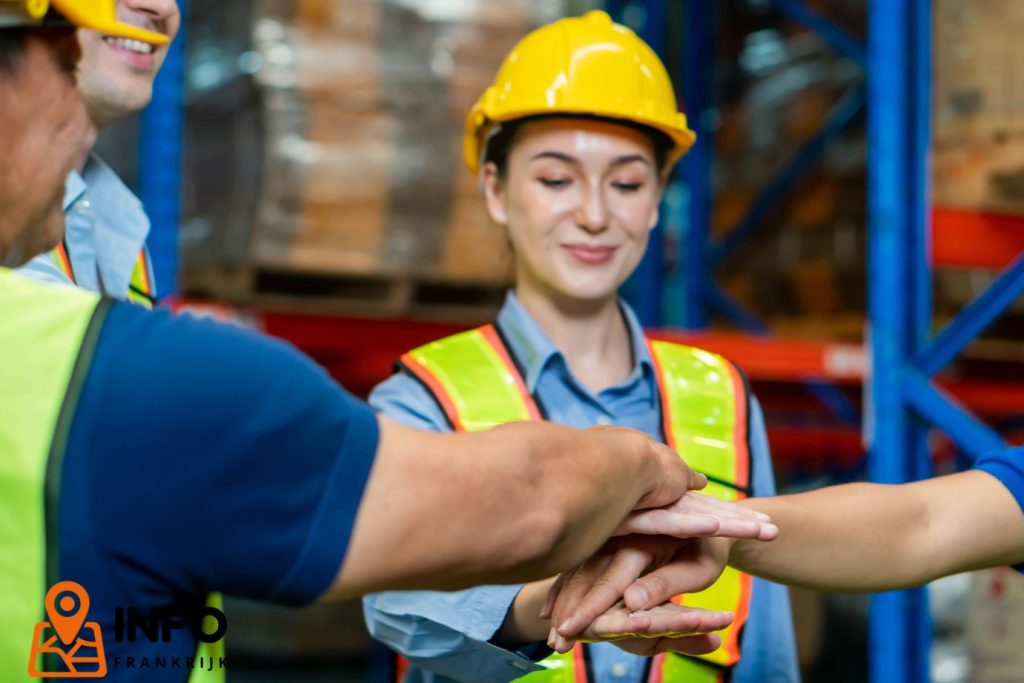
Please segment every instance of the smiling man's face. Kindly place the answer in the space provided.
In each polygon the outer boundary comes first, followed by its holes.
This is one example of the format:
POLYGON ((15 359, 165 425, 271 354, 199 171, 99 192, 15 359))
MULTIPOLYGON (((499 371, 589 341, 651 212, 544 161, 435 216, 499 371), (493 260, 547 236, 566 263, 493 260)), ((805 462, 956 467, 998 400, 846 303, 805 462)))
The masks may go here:
MULTIPOLYGON (((83 53, 78 75, 79 88, 94 124, 101 129, 118 119, 136 112, 147 106, 152 96, 153 82, 166 56, 169 45, 152 46, 139 42, 108 36, 93 31, 79 30, 79 38, 83 53)), ((167 35, 173 40, 180 26, 180 12, 176 0, 117 0, 117 16, 120 21, 167 35)))

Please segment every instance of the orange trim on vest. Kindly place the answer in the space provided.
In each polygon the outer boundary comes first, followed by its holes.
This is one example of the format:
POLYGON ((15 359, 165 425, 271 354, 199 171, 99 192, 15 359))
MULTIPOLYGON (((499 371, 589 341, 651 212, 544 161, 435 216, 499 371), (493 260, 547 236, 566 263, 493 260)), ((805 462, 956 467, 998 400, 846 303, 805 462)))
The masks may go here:
POLYGON ((750 476, 749 467, 751 456, 749 452, 748 418, 747 411, 747 395, 746 386, 736 366, 726 359, 734 389, 733 394, 736 398, 735 407, 734 447, 738 456, 736 460, 737 469, 734 482, 745 489, 750 487, 750 476))
POLYGON ((153 291, 148 264, 145 251, 144 249, 139 252, 136 268, 140 271, 143 282, 143 291, 147 296, 151 296, 153 291))
POLYGON ((651 668, 648 683, 663 683, 663 671, 664 661, 667 655, 663 653, 653 657, 650 664, 651 668))
POLYGON ((575 683, 588 683, 586 661, 585 651, 582 643, 577 642, 574 646, 573 651, 573 659, 575 679, 575 683))
MULTIPOLYGON (((426 385, 440 404, 455 432, 462 432, 466 431, 456 406, 448 392, 432 372, 419 363, 411 354, 407 353, 401 357, 401 363, 426 385)), ((476 329, 488 343, 498 356, 515 382, 517 388, 524 401, 531 420, 539 420, 543 419, 535 401, 526 386, 521 375, 510 356, 493 325, 489 324, 476 329)))
POLYGON ((395 679, 396 683, 402 683, 405 675, 410 665, 409 660, 402 656, 395 653, 394 657, 396 673, 396 677, 395 679))
MULTIPOLYGON (((749 464, 750 456, 748 439, 747 406, 747 395, 746 386, 736 366, 726 359, 735 398, 735 425, 733 431, 733 443, 736 454, 736 467, 734 483, 745 490, 749 488, 749 464)), ((749 616, 752 577, 748 574, 740 572, 741 588, 741 601, 734 613, 734 628, 731 632, 731 637, 722 644, 729 656, 730 660, 736 661, 740 659, 739 637, 749 616)), ((651 340, 647 340, 649 354, 654 364, 661 404, 662 426, 667 445, 678 451, 674 438, 671 420, 671 412, 667 408, 668 396, 664 381, 664 373, 656 354, 651 346, 651 340)), ((741 492, 740 498, 747 496, 741 492)))
POLYGON ((502 360, 515 382, 516 386, 526 405, 531 420, 539 421, 543 419, 534 399, 528 390, 518 369, 512 360, 506 347, 492 324, 488 324, 477 329, 491 346, 502 360))
POLYGON ((454 431, 459 432, 466 431, 462 423, 457 410, 449 394, 435 376, 418 362, 411 354, 407 353, 402 356, 400 360, 403 365, 428 387, 430 391, 439 403, 452 426, 454 431))
POLYGON ((64 273, 71 281, 74 284, 78 284, 77 283, 66 247, 64 241, 62 240, 55 249, 57 256, 58 265, 64 273))

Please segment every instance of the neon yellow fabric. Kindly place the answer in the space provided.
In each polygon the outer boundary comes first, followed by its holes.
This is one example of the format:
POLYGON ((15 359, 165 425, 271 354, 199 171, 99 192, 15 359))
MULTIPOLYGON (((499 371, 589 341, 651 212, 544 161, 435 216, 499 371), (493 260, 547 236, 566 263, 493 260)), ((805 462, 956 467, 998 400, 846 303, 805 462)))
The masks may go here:
MULTIPOLYGON (((0 604, 5 612, 0 622, 0 681, 34 680, 27 675, 33 630, 44 614, 44 599, 47 589, 47 544, 44 491, 49 487, 56 493, 60 488, 46 476, 59 415, 69 397, 68 387, 87 330, 100 296, 77 288, 39 286, 0 267, 0 366, 0 494, 0 604)), ((192 683, 223 683, 225 671, 216 667, 217 659, 224 656, 224 640, 211 644, 200 643, 195 656, 214 658, 214 670, 193 670, 189 679, 192 683)), ((213 593, 206 603, 222 609, 221 595, 213 593)))
MULTIPOLYGON (((732 369, 726 360, 716 354, 663 341, 650 341, 650 349, 657 367, 663 394, 667 397, 665 429, 671 445, 684 456, 689 466, 719 481, 709 483, 705 493, 733 502, 743 496, 740 490, 717 482, 733 483, 745 488, 747 484, 749 455, 737 453, 735 441, 737 430, 745 432, 746 424, 737 424, 737 414, 745 415, 745 405, 737 407, 737 401, 745 401, 745 397, 736 395, 732 369)), ((731 568, 727 568, 717 582, 702 593, 688 594, 676 602, 684 605, 709 609, 732 609, 737 615, 737 621, 722 633, 724 646, 700 658, 721 666, 734 665, 738 657, 736 629, 742 625, 749 599, 749 578, 731 568)))
POLYGON ((153 303, 152 272, 145 249, 141 250, 131 277, 127 300, 148 309, 153 309, 153 303))
POLYGON ((428 344, 409 353, 406 358, 413 360, 430 373, 450 399, 461 423, 458 427, 463 431, 480 431, 509 422, 531 420, 530 411, 517 387, 515 380, 504 362, 480 330, 471 330, 428 344))
POLYGON ((99 297, 73 288, 47 288, 30 283, 4 269, 0 269, 0 385, 0 510, 0 600, 4 613, 0 635, 0 681, 26 680, 33 629, 44 613, 44 597, 47 590, 45 507, 46 470, 55 429, 80 346, 99 297))
POLYGON ((692 146, 696 138, 678 104, 669 75, 656 53, 628 27, 614 23, 606 12, 595 10, 582 16, 562 19, 537 29, 522 39, 506 57, 492 85, 484 92, 467 117, 464 140, 464 159, 471 172, 477 173, 487 138, 499 123, 536 115, 584 115, 634 122, 662 132, 674 143, 667 160, 670 167, 692 146))
MULTIPOLYGON (((685 457, 688 465, 726 483, 709 485, 708 494, 735 501, 741 494, 727 483, 745 487, 748 482, 736 480, 749 466, 745 442, 744 453, 737 453, 734 431, 746 425, 736 425, 737 401, 745 402, 745 395, 736 395, 728 360, 702 350, 655 340, 650 345, 658 372, 669 439, 685 457)), ((528 412, 527 401, 505 364, 494 360, 497 356, 486 336, 475 330, 433 342, 406 355, 433 375, 422 379, 448 413, 455 406, 458 421, 475 429, 523 419, 528 412)), ((734 637, 731 653, 728 648, 730 630, 722 631, 724 647, 702 658, 666 657, 661 679, 667 683, 678 681, 715 682, 725 664, 734 665, 739 656, 734 637)), ((735 612, 749 597, 749 579, 729 568, 720 580, 704 592, 683 597, 682 604, 735 612)), ((578 683, 585 683, 585 673, 576 672, 571 655, 554 655, 540 663, 547 668, 516 680, 532 683, 578 683)))
POLYGON ((578 677, 572 651, 563 654, 555 653, 538 663, 545 668, 541 671, 532 672, 515 680, 521 683, 585 683, 585 672, 582 678, 578 677))
MULTIPOLYGON (((201 670, 193 669, 190 674, 189 683, 224 683, 226 676, 225 669, 218 667, 219 660, 225 656, 225 641, 222 639, 212 644, 199 642, 195 657, 198 658, 202 657, 206 661, 213 661, 213 667, 211 671, 208 665, 201 670)), ((205 604, 223 611, 223 600, 220 593, 210 593, 205 604)))

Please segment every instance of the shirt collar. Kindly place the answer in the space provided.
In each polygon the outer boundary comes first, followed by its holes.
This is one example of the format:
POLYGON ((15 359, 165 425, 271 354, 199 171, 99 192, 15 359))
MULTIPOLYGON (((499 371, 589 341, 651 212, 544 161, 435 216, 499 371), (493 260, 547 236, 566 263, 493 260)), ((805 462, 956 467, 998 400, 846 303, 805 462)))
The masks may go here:
MULTIPOLYGON (((512 289, 507 294, 504 304, 497 318, 497 324, 508 345, 513 356, 518 363, 529 392, 535 392, 541 374, 552 360, 564 357, 561 352, 518 300, 512 289)), ((643 329, 629 305, 620 299, 619 305, 624 317, 632 345, 635 361, 630 381, 645 373, 653 373, 653 364, 643 329)))
POLYGON ((63 203, 63 209, 65 213, 78 201, 82 198, 88 188, 86 181, 77 170, 73 170, 66 179, 65 184, 65 191, 63 203))

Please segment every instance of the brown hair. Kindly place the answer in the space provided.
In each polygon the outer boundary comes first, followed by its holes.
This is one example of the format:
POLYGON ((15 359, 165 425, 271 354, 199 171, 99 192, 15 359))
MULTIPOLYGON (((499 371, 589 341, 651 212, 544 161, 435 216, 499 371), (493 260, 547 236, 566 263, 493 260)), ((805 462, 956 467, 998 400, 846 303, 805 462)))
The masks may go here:
POLYGON ((670 151, 675 145, 669 136, 656 129, 629 121, 585 115, 537 115, 514 120, 501 124, 497 132, 487 141, 484 156, 484 163, 492 162, 496 165, 499 177, 503 179, 506 177, 509 153, 520 128, 527 123, 551 119, 586 119, 611 122, 622 125, 642 133, 651 141, 654 153, 656 168, 660 171, 664 170, 670 151))

